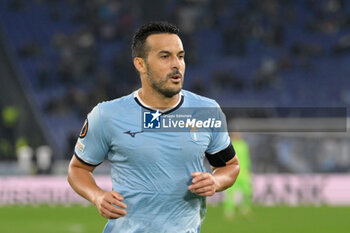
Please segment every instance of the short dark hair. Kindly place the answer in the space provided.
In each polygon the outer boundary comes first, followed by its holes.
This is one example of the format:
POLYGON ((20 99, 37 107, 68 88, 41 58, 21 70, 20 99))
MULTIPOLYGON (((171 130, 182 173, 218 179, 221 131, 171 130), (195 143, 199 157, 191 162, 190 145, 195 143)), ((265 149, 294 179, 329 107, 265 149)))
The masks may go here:
POLYGON ((148 51, 145 45, 146 40, 150 35, 155 34, 167 33, 179 35, 179 29, 174 25, 170 23, 163 21, 155 21, 157 22, 152 22, 142 25, 134 34, 131 48, 132 52, 132 58, 138 57, 145 58, 146 58, 147 53, 148 51))

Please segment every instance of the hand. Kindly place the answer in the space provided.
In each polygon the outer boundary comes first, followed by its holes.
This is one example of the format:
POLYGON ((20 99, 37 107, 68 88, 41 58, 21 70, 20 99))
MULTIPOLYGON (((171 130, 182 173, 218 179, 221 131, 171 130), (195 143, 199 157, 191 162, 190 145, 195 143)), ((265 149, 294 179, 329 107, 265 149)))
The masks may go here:
POLYGON ((213 175, 207 172, 194 172, 190 175, 193 177, 192 182, 193 184, 189 186, 188 187, 188 188, 191 192, 201 196, 213 196, 216 191, 216 181, 213 175))
POLYGON ((124 216, 128 213, 126 211, 127 205, 121 201, 125 200, 124 199, 120 194, 114 191, 110 191, 112 192, 105 192, 96 198, 95 204, 101 216, 102 216, 108 219, 116 219, 124 216))

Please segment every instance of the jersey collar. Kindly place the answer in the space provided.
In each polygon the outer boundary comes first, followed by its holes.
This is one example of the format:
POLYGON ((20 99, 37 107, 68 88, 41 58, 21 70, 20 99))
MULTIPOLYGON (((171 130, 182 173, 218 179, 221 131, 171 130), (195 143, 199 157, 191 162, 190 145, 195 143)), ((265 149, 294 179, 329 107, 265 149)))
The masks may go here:
POLYGON ((169 108, 162 110, 155 108, 152 107, 145 104, 140 98, 138 93, 140 89, 139 89, 135 91, 134 92, 134 99, 138 105, 139 104, 142 107, 148 110, 153 111, 158 111, 162 113, 163 114, 167 114, 174 111, 180 107, 184 101, 184 96, 182 92, 181 91, 179 92, 180 96, 180 97, 177 103, 173 106, 169 108))

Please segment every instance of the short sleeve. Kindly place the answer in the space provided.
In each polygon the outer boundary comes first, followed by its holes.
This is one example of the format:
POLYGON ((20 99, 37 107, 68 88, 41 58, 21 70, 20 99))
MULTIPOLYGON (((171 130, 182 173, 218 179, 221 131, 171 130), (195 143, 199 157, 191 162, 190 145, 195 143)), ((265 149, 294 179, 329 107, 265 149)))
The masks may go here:
POLYGON ((227 126, 226 119, 225 115, 218 104, 217 103, 216 116, 217 114, 216 119, 219 119, 222 123, 222 125, 219 130, 217 130, 213 129, 211 133, 212 134, 210 143, 206 151, 206 153, 211 154, 215 154, 220 151, 226 149, 230 144, 230 138, 227 130, 227 126))
POLYGON ((109 150, 109 145, 108 140, 105 134, 103 125, 103 121, 101 118, 100 109, 100 105, 97 105, 88 115, 83 127, 81 131, 74 150, 75 155, 80 161, 84 163, 92 166, 96 166, 102 163, 107 154, 109 150))

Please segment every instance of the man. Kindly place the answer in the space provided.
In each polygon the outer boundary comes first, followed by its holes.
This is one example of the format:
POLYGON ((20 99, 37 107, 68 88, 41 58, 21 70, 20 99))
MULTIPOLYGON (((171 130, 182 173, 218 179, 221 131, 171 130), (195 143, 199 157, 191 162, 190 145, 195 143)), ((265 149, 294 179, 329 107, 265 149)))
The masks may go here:
POLYGON ((191 233, 199 233, 205 210, 205 197, 224 190, 233 185, 239 172, 239 164, 227 132, 201 132, 194 134, 179 132, 150 132, 145 130, 140 116, 144 110, 153 111, 153 121, 161 115, 165 116, 189 107, 206 108, 219 108, 216 102, 181 89, 184 81, 185 66, 183 45, 178 35, 179 31, 175 26, 165 22, 154 22, 142 26, 134 35, 132 46, 132 53, 134 65, 140 75, 142 87, 130 95, 111 101, 100 103, 89 114, 76 145, 74 155, 69 165, 68 180, 73 189, 79 194, 94 204, 102 216, 109 219, 103 232, 144 233, 182 232, 191 233), (101 163, 106 157, 110 162, 113 191, 104 191, 96 185, 92 173, 95 167, 101 163), (212 174, 205 171, 203 164, 204 154, 214 167, 212 174))
POLYGON ((237 179, 234 187, 229 188, 225 191, 224 206, 224 213, 226 217, 230 219, 233 218, 237 211, 246 216, 250 213, 251 209, 252 190, 251 171, 251 165, 249 147, 246 141, 242 138, 241 134, 236 132, 234 133, 230 133, 232 143, 235 147, 236 154, 240 157, 240 175, 237 179))

